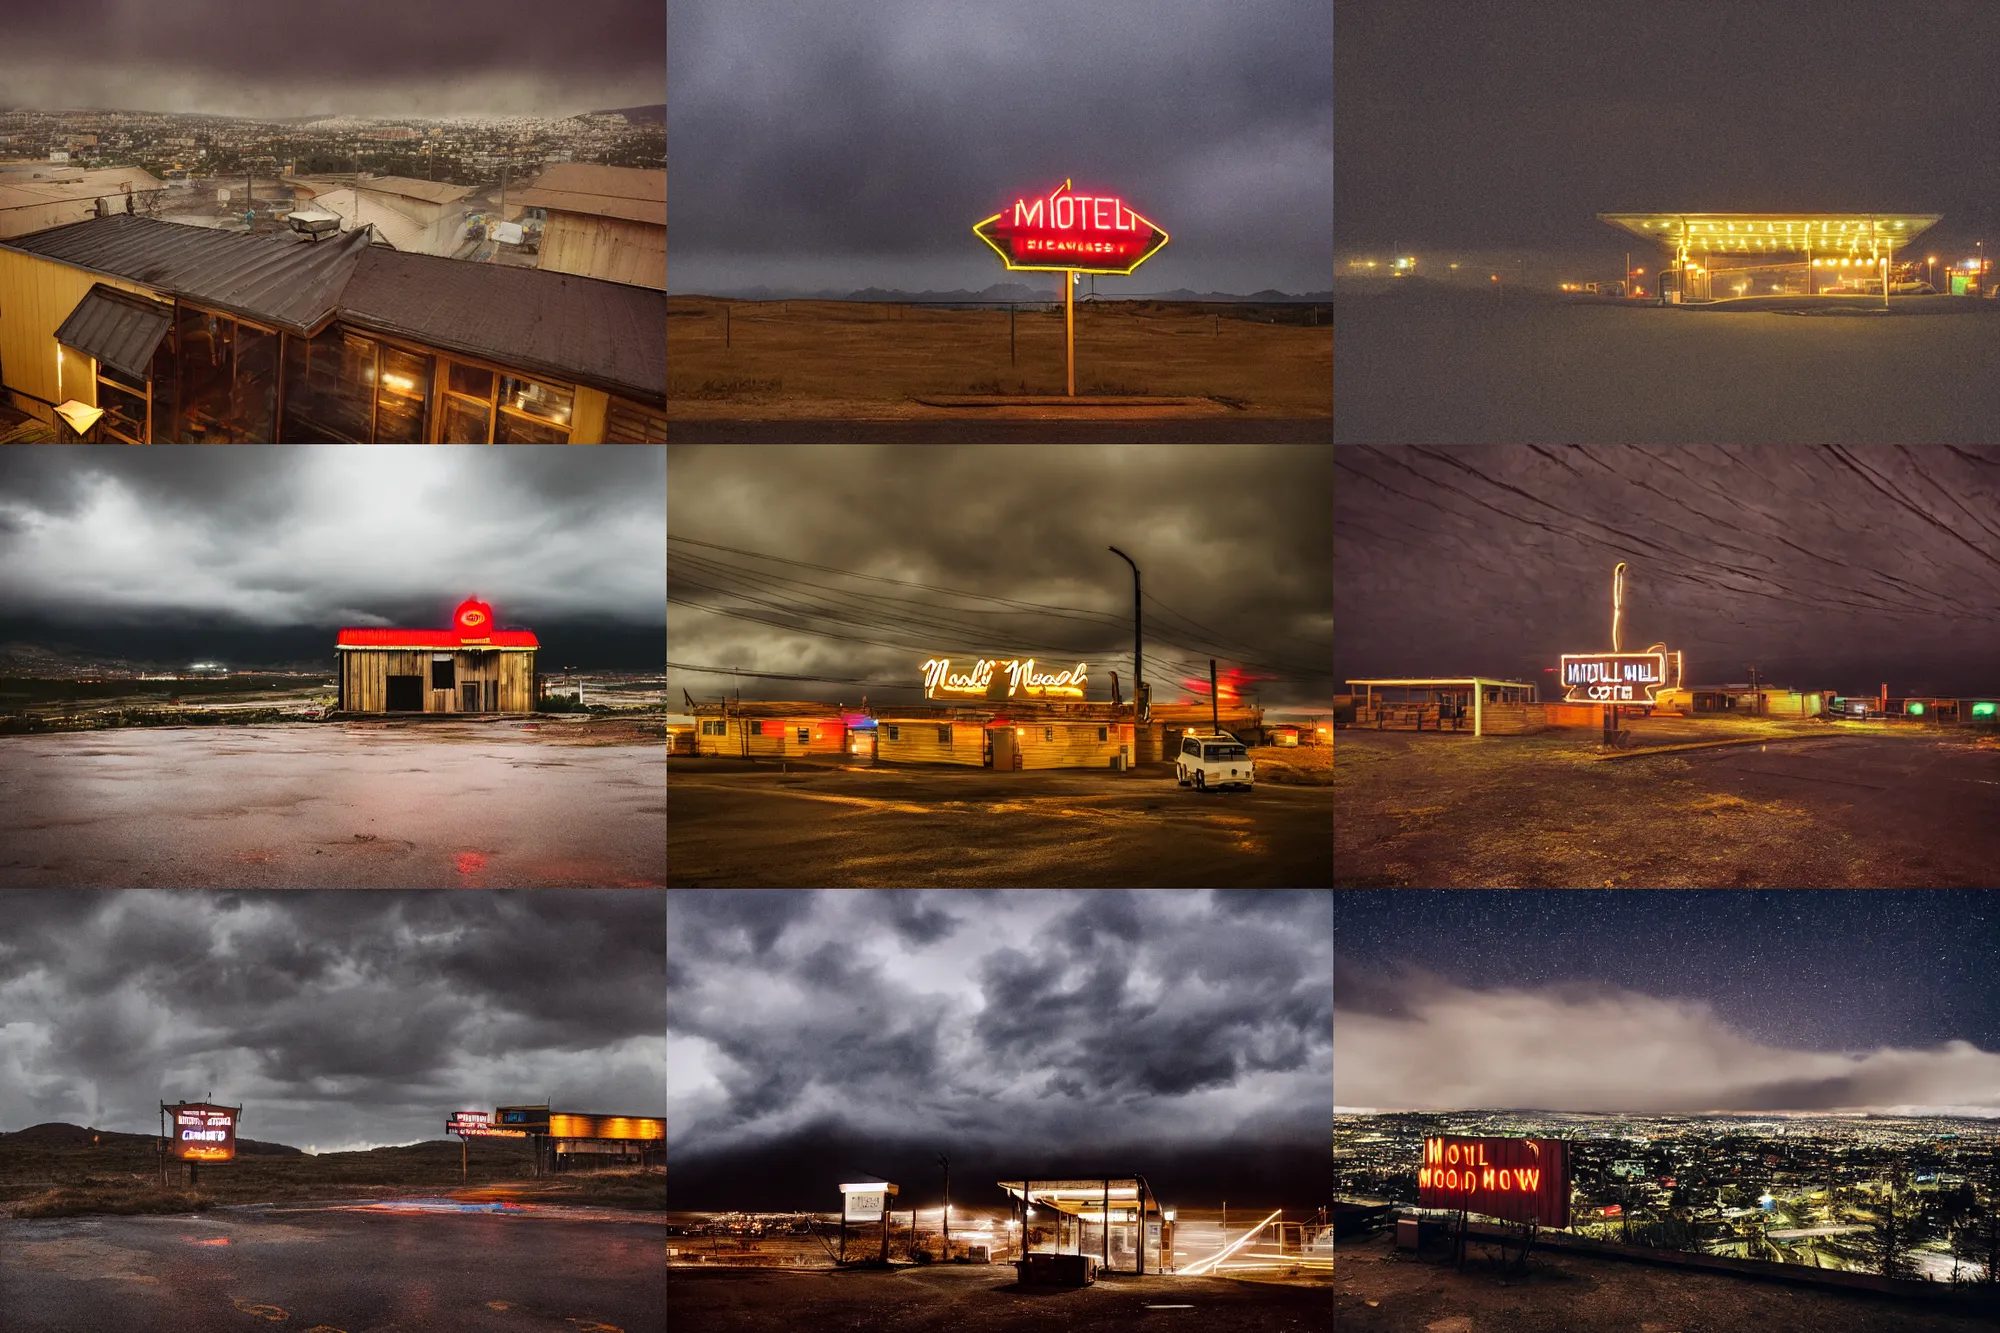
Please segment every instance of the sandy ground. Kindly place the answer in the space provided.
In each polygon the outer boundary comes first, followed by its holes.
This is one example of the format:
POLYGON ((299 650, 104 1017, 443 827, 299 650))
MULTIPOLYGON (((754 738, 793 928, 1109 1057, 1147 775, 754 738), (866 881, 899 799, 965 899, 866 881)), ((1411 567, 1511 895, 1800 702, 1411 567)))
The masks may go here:
POLYGON ((1465 1273, 1457 1272, 1445 1254, 1426 1252, 1422 1258, 1395 1249, 1387 1232, 1343 1244, 1337 1249, 1332 1326, 1344 1333, 1724 1333, 1766 1329, 1810 1329, 1817 1333, 1970 1333, 1995 1327, 1990 1317, 1915 1308, 1887 1299, 1549 1251, 1535 1252, 1526 1278, 1505 1276, 1484 1247, 1474 1246, 1465 1273))
POLYGON ((666 1326, 667 1281, 658 1215, 638 1214, 616 1221, 581 1215, 362 1210, 340 1205, 255 1205, 184 1217, 130 1217, 0 1221, 0 1319, 8 1333, 78 1333, 82 1330, 131 1330, 135 1333, 210 1333, 270 1326, 335 1333, 373 1329, 436 1329, 464 1333, 525 1333, 556 1329, 597 1333, 648 1333, 666 1326))
POLYGON ((1323 444, 1332 441, 1331 418, 1257 418, 1237 414, 1226 418, 1165 420, 1148 422, 1092 421, 1041 422, 971 418, 922 421, 832 420, 672 420, 668 427, 670 441, 678 443, 907 443, 930 444, 985 443, 1154 443, 1223 445, 1252 443, 1323 444))
POLYGON ((463 887, 660 886, 665 879, 664 740, 612 727, 509 723, 143 729, 0 738, 0 886, 179 887, 463 887))
POLYGON ((1322 1333, 1331 1327, 1326 1285, 1283 1285, 1208 1278, 1116 1275, 1077 1289, 1023 1289, 1016 1284, 1013 1265, 953 1265, 887 1271, 822 1272, 744 1269, 672 1269, 667 1286, 673 1328, 682 1333, 794 1333, 798 1330, 889 1333, 941 1330, 968 1333, 1038 1333, 1050 1329, 1081 1330, 1151 1328, 1201 1329, 1203 1333, 1322 1333))
POLYGON ((1555 730, 1526 738, 1345 730, 1335 733, 1336 887, 1990 887, 2000 884, 2000 752, 1952 732, 1886 731, 1862 724, 1719 724, 1690 720, 1637 725, 1637 737, 1672 742, 1689 736, 1769 733, 1771 743, 1599 762, 1596 730, 1555 730), (1783 735, 1809 731, 1822 738, 1785 743, 1783 735))
POLYGON ((1963 443, 1993 438, 2000 413, 2000 380, 1989 369, 2000 357, 2000 301, 1992 314, 1934 318, 1797 317, 1774 313, 1729 314, 1659 308, 1478 301, 1448 294, 1433 299, 1356 296, 1336 302, 1336 436, 1341 442, 1381 443, 1963 443))
MULTIPOLYGON (((907 402, 914 395, 1003 393, 1058 394, 1066 390, 1063 316, 1021 311, 1015 318, 1015 360, 1010 364, 1007 310, 937 310, 837 302, 744 303, 680 296, 669 301, 669 418, 899 416, 991 414, 991 409, 935 409, 907 402), (722 309, 731 307, 725 348, 722 309)), ((1143 312, 1128 303, 1076 308, 1076 392, 1219 397, 1242 416, 1328 416, 1332 410, 1332 328, 1259 324, 1184 310, 1143 312)))
POLYGON ((677 755, 668 778, 668 846, 670 886, 1323 887, 1332 878, 1332 793, 1326 788, 1261 785, 1251 791, 1203 792, 1180 788, 1166 767, 1127 774, 1066 769, 994 774, 981 769, 779 769, 677 755))

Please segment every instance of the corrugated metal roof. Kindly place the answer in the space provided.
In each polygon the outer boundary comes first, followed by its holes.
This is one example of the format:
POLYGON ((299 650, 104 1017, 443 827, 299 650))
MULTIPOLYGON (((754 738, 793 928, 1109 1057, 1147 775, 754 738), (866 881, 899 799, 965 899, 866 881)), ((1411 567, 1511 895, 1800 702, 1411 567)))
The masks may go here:
POLYGON ((343 628, 338 632, 337 646, 413 649, 443 649, 473 651, 491 648, 539 648, 538 638, 531 630, 495 630, 489 643, 465 642, 455 630, 429 630, 386 628, 343 628))
POLYGON ((56 339, 61 344, 94 357, 117 370, 141 380, 148 378, 153 355, 171 324, 173 307, 102 284, 96 284, 56 331, 56 339))
POLYGON ((331 313, 338 294, 368 242, 368 233, 358 232, 320 243, 195 227, 122 214, 74 223, 10 240, 9 247, 95 271, 126 278, 201 304, 301 332, 310 332, 331 313))
POLYGON ((468 262, 372 247, 360 256, 337 306, 343 323, 413 338, 432 345, 646 399, 664 399, 666 392, 666 296, 665 291, 547 271, 468 262))
POLYGON ((471 187, 462 187, 443 182, 426 181, 394 176, 364 177, 356 182, 354 188, 399 195, 434 204, 449 204, 468 197, 476 191, 471 187))
POLYGON ((571 163, 550 165, 526 190, 508 197, 509 213, 517 205, 625 219, 666 226, 666 171, 648 170, 571 163))
POLYGON ((111 168, 83 172, 78 180, 37 179, 25 173, 7 173, 0 176, 0 208, 22 207, 55 202, 117 196, 127 192, 142 193, 165 190, 165 184, 141 168, 111 168))

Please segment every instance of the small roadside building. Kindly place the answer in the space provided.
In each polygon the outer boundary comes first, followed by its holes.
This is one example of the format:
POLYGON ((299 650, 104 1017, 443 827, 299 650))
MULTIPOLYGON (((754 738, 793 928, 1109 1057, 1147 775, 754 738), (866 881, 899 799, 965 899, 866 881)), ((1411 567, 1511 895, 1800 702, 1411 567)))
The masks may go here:
POLYGON ((456 608, 450 629, 342 628, 337 637, 338 712, 361 714, 412 713, 526 713, 534 711, 537 698, 536 655, 540 646, 533 631, 495 628, 491 605, 470 597, 456 608))
POLYGON ((778 701, 728 702, 696 702, 695 754, 745 758, 785 758, 812 755, 837 757, 846 749, 847 715, 838 704, 809 701, 778 701))
POLYGON ((528 187, 506 199, 506 221, 516 220, 527 208, 541 209, 547 217, 539 242, 538 265, 541 269, 660 289, 666 286, 666 171, 561 162, 550 166, 528 187))
POLYGON ((1542 730, 1547 724, 1536 684, 1474 677, 1460 678, 1389 678, 1347 681, 1350 688, 1361 687, 1355 703, 1354 727, 1384 729, 1468 732, 1473 735, 1527 734, 1542 730))

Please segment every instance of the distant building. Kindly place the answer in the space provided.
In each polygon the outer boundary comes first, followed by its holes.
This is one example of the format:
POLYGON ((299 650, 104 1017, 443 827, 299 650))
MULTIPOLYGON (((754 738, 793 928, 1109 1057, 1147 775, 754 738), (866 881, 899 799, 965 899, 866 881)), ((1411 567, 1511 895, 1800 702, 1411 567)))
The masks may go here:
POLYGON ((540 240, 539 268, 665 290, 666 282, 666 172, 572 163, 556 163, 518 194, 509 192, 505 218, 513 221, 528 207, 544 209, 548 218, 540 240))
POLYGON ((354 713, 524 713, 534 711, 538 639, 531 631, 495 629, 490 605, 469 597, 457 607, 451 629, 342 628, 337 636, 338 711, 354 713))
POLYGON ((43 163, 32 170, 0 171, 0 240, 33 233, 111 212, 126 213, 128 196, 132 199, 132 212, 148 212, 166 186, 143 169, 129 167, 94 170, 55 167, 43 163))
POLYGON ((363 175, 351 184, 304 177, 294 179, 292 186, 296 200, 342 217, 344 232, 372 226, 382 240, 403 253, 452 255, 463 242, 466 223, 464 200, 474 192, 472 188, 392 176, 363 175))

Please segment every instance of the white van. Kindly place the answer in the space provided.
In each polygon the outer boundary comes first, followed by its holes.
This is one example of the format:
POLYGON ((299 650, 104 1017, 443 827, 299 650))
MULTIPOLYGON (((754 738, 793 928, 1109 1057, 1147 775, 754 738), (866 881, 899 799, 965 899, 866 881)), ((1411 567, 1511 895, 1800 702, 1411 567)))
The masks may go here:
POLYGON ((1178 783, 1182 786, 1192 785, 1201 790, 1237 785, 1250 790, 1254 784, 1254 761, 1249 758, 1245 744, 1228 732, 1188 732, 1183 735, 1176 765, 1178 783))

